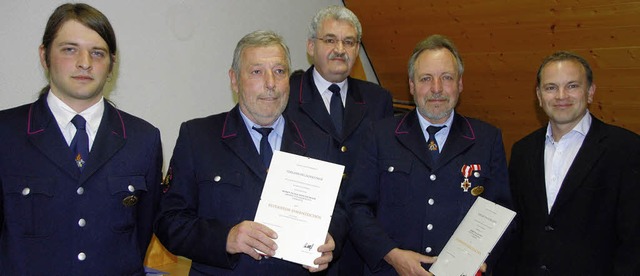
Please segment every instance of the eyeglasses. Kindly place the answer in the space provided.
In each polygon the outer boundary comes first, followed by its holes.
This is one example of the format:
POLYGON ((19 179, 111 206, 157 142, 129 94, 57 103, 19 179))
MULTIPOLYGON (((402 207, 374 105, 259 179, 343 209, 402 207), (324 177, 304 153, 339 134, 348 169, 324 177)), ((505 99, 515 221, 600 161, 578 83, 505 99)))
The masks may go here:
POLYGON ((358 43, 357 39, 349 38, 341 40, 334 37, 325 37, 323 38, 315 38, 323 42, 327 45, 334 47, 337 47, 339 42, 341 42, 344 48, 354 48, 358 43))

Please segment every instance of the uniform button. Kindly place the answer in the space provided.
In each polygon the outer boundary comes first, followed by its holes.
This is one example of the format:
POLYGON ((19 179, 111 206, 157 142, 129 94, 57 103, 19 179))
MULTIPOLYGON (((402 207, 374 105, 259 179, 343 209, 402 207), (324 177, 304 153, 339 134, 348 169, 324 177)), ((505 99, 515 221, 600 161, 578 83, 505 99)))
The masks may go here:
POLYGON ((433 205, 435 203, 434 199, 430 198, 429 200, 428 198, 428 203, 429 205, 433 205))
POLYGON ((221 177, 219 176, 215 176, 214 179, 215 182, 219 182, 221 179, 221 177))
POLYGON ((389 166, 391 167, 388 167, 387 171, 388 169, 388 172, 393 172, 394 171, 394 167, 393 166, 389 166))
POLYGON ((429 180, 435 181, 436 179, 436 175, 435 174, 431 174, 429 178, 431 179, 429 180))
POLYGON ((542 265, 541 264, 540 269, 544 270, 548 270, 547 269, 546 265, 542 265))
POLYGON ((22 195, 25 196, 26 196, 30 194, 30 188, 27 187, 22 190, 22 195))
POLYGON ((545 231, 551 231, 556 230, 551 226, 548 225, 544 227, 545 231))
POLYGON ((347 152, 347 147, 345 146, 343 146, 340 148, 341 152, 347 152))
POLYGON ((128 187, 127 187, 130 192, 134 192, 135 191, 135 187, 132 185, 128 185, 128 187))
POLYGON ((84 261, 86 258, 86 254, 82 252, 80 252, 77 257, 79 259, 77 260, 84 261))
POLYGON ((427 230, 431 231, 433 229, 433 225, 432 224, 428 224, 427 226, 427 230))
POLYGON ((85 219, 81 219, 78 221, 78 225, 81 227, 84 227, 86 225, 86 221, 85 219))
POLYGON ((83 187, 79 187, 76 192, 77 192, 78 195, 83 195, 84 191, 84 188, 83 187))
POLYGON ((480 173, 476 171, 475 173, 474 171, 474 175, 477 179, 478 178, 480 177, 480 173))
POLYGON ((430 247, 426 247, 425 250, 426 253, 430 253, 432 250, 432 248, 430 247))

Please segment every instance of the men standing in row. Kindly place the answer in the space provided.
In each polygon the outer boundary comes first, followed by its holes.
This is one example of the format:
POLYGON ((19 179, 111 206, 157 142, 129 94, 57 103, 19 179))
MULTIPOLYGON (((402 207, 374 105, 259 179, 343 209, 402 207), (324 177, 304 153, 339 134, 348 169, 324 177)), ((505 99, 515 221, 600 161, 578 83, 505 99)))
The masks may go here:
POLYGON ((596 88, 591 68, 585 59, 575 54, 567 52, 557 52, 546 58, 538 69, 536 92, 539 104, 550 119, 547 126, 537 130, 514 144, 509 168, 511 185, 514 196, 518 234, 511 251, 516 259, 512 264, 518 270, 509 272, 509 275, 640 275, 640 203, 635 193, 640 182, 640 136, 624 129, 604 123, 590 114, 587 106, 592 103, 596 88))
POLYGON ((143 262, 146 250, 152 235, 152 225, 160 194, 162 155, 159 129, 142 120, 117 109, 103 98, 104 85, 111 77, 116 55, 116 38, 109 20, 99 11, 89 5, 77 3, 60 5, 49 18, 39 50, 41 65, 47 73, 49 85, 43 89, 39 99, 33 103, 0 112, 0 236, 0 275, 144 275, 143 262))
POLYGON ((289 91, 290 57, 288 48, 280 36, 270 31, 255 31, 243 37, 237 44, 229 74, 232 89, 238 95, 238 104, 229 112, 192 120, 182 124, 169 169, 170 187, 162 199, 161 210, 155 225, 156 234, 162 243, 175 254, 184 256, 192 260, 190 275, 307 275, 311 272, 326 269, 328 264, 333 259, 332 250, 341 244, 334 243, 333 236, 344 236, 349 223, 344 215, 334 213, 326 243, 317 249, 323 254, 315 262, 320 268, 304 268, 300 265, 268 256, 274 256, 277 246, 277 233, 265 225, 253 221, 257 209, 273 151, 277 150, 329 161, 333 161, 330 136, 282 115, 287 103, 289 91), (256 251, 264 252, 265 257, 256 251))
MULTIPOLYGON (((370 123, 394 115, 390 93, 378 85, 349 77, 359 53, 362 34, 362 27, 356 15, 343 6, 329 6, 319 11, 310 23, 307 44, 307 53, 314 63, 303 75, 292 77, 290 81, 291 93, 286 113, 304 125, 311 126, 332 137, 334 146, 333 150, 338 156, 338 163, 345 165, 345 180, 350 175, 356 162, 357 150, 370 123)), ((330 274, 356 275, 361 273, 359 263, 362 262, 348 240, 337 264, 330 268, 330 274)), ((343 181, 341 191, 344 191, 347 181, 343 181)))
POLYGON ((376 123, 368 134, 347 191, 348 210, 352 223, 350 238, 358 251, 366 262, 365 275, 430 275, 427 270, 441 251, 478 196, 485 198, 506 207, 511 207, 505 154, 500 130, 484 122, 462 116, 454 111, 463 87, 462 77, 464 66, 456 48, 450 40, 440 35, 433 35, 417 44, 409 61, 409 88, 417 106, 415 110, 401 117, 386 119, 376 123))

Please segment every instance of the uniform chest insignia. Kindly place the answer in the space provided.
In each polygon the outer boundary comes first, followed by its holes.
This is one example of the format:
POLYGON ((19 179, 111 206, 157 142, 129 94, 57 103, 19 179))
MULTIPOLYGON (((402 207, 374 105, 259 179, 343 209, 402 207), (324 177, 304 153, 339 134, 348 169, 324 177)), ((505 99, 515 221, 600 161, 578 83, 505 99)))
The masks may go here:
MULTIPOLYGON (((478 164, 466 165, 466 164, 461 167, 461 172, 464 178, 464 181, 462 182, 460 187, 463 189, 463 192, 468 192, 470 187, 472 186, 472 184, 469 179, 473 172, 473 176, 477 178, 480 176, 481 166, 478 164)), ((475 197, 476 196, 480 194, 484 191, 483 187, 479 186, 472 189, 472 193, 475 197), (479 189, 475 189, 477 188, 481 188, 481 190, 479 189), (476 192, 473 191, 476 190, 476 192)))

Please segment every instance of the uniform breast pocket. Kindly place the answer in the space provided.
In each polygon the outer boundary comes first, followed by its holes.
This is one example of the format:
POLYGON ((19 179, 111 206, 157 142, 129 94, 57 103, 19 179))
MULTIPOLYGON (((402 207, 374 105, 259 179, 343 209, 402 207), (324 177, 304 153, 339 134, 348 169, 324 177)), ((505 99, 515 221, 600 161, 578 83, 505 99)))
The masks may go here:
POLYGON ((411 181, 412 163, 410 160, 390 159, 384 159, 379 161, 378 173, 380 176, 380 183, 379 181, 380 189, 380 204, 392 206, 404 206, 412 194, 411 181))
POLYGON ((114 215, 110 216, 112 230, 116 232, 129 232, 134 229, 136 221, 136 211, 139 204, 142 204, 141 199, 147 191, 145 176, 139 175, 137 176, 112 176, 108 177, 108 185, 112 200, 111 201, 111 209, 114 215))
POLYGON ((254 203, 248 202, 247 196, 244 191, 243 182, 244 178, 242 172, 212 172, 208 174, 198 176, 199 198, 199 211, 200 215, 209 218, 214 218, 229 222, 236 222, 241 219, 245 209, 249 208, 254 203))
POLYGON ((2 178, 2 188, 4 192, 4 212, 7 228, 13 229, 17 228, 19 233, 26 237, 36 238, 49 236, 57 230, 55 221, 60 217, 60 206, 56 206, 55 200, 56 184, 54 178, 45 178, 25 176, 6 176, 2 178))

